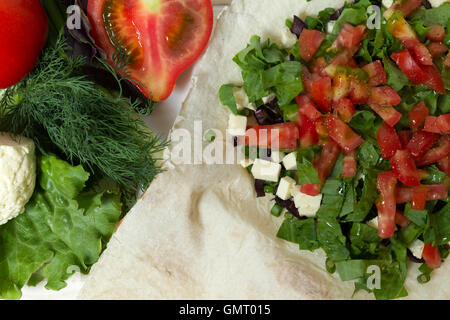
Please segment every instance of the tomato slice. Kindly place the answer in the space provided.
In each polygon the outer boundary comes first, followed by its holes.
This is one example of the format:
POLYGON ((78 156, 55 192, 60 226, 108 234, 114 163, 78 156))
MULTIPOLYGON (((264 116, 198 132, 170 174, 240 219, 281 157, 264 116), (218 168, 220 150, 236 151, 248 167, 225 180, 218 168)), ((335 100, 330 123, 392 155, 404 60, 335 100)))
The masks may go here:
POLYGON ((333 105, 333 109, 342 120, 346 122, 350 122, 353 117, 355 113, 355 108, 351 100, 347 98, 343 98, 333 105))
POLYGON ((361 25, 355 27, 349 23, 345 23, 341 29, 336 40, 336 45, 337 49, 345 48, 350 49, 356 47, 362 41, 365 36, 365 26, 361 25))
POLYGON ((113 55, 117 52, 128 57, 130 64, 127 69, 132 72, 131 78, 141 83, 138 87, 147 97, 151 97, 155 101, 161 101, 167 99, 173 90, 178 76, 198 59, 206 47, 212 32, 214 15, 211 0, 156 0, 152 1, 142 0, 129 1, 123 0, 88 0, 88 17, 92 27, 91 33, 97 44, 107 55, 108 62, 114 67, 113 55))
POLYGON ((350 153, 362 144, 365 141, 357 134, 343 121, 332 114, 328 114, 326 118, 326 124, 329 134, 330 138, 334 140, 341 148, 346 153, 350 153))
POLYGON ((316 130, 316 125, 314 121, 310 119, 304 114, 299 109, 298 120, 299 136, 300 142, 300 146, 303 148, 309 147, 317 144, 319 140, 318 134, 316 130))
POLYGON ((313 99, 316 103, 320 110, 326 113, 331 111, 331 105, 333 97, 332 85, 332 81, 330 77, 323 77, 312 81, 311 86, 311 92, 313 99))
POLYGON ((318 177, 321 184, 323 185, 332 171, 339 156, 341 151, 339 147, 332 139, 328 139, 325 143, 322 149, 321 154, 319 158, 314 165, 318 173, 318 177))
POLYGON ((425 121, 425 118, 429 115, 429 111, 427 107, 423 101, 422 101, 411 109, 411 111, 409 111, 410 125, 413 130, 416 131, 421 128, 425 121))
POLYGON ((317 30, 303 29, 300 35, 299 40, 299 52, 301 57, 304 61, 309 62, 313 58, 317 51, 320 47, 325 37, 325 34, 317 30))
POLYGON ((393 173, 395 174, 399 181, 408 186, 420 186, 420 181, 419 174, 414 161, 410 156, 408 150, 397 150, 397 151, 390 161, 393 173))
MULTIPOLYGON (((437 184, 433 185, 427 185, 428 190, 426 201, 441 200, 448 198, 448 192, 446 186, 443 184, 437 184)), ((400 204, 412 202, 414 196, 414 192, 415 188, 403 187, 397 187, 396 202, 400 204)))
POLYGON ((450 136, 448 135, 444 135, 439 138, 438 145, 435 147, 426 152, 421 158, 417 160, 417 165, 420 167, 428 165, 437 162, 442 159, 450 155, 450 136))
POLYGON ((413 159, 418 159, 421 157, 432 147, 439 137, 439 135, 434 133, 430 133, 425 131, 419 131, 414 134, 412 138, 406 147, 410 154, 413 159))
POLYGON ((388 123, 383 122, 383 123, 378 130, 376 138, 381 151, 382 157, 385 159, 390 159, 394 156, 397 151, 403 149, 398 135, 394 128, 387 124, 388 123))
POLYGON ((316 196, 320 194, 320 186, 313 184, 305 184, 300 187, 300 191, 305 194, 312 196, 316 196))
POLYGON ((368 73, 369 77, 369 85, 372 86, 378 86, 384 84, 387 80, 387 76, 385 72, 382 64, 380 60, 377 60, 363 67, 362 69, 368 73))
POLYGON ((430 25, 431 29, 427 31, 426 36, 427 39, 433 42, 441 42, 445 40, 446 34, 445 27, 440 25, 430 25))
POLYGON ((430 243, 426 244, 425 245, 423 251, 423 258, 428 267, 435 269, 440 268, 441 264, 441 254, 440 254, 438 246, 434 246, 430 243))
POLYGON ((357 170, 357 163, 356 156, 355 152, 351 152, 351 153, 345 156, 343 160, 342 169, 342 174, 344 178, 352 178, 356 176, 357 170))
POLYGON ((240 144, 243 144, 253 146, 258 146, 264 148, 270 148, 288 150, 295 150, 297 147, 299 136, 299 130, 297 124, 293 122, 288 122, 271 125, 257 125, 247 130, 246 135, 240 138, 240 144))
POLYGON ((380 196, 376 203, 376 205, 378 212, 378 233, 381 239, 385 239, 390 238, 394 236, 395 226, 396 204, 396 200, 395 198, 397 182, 396 176, 393 172, 389 171, 379 173, 377 179, 377 188, 380 192, 380 196))

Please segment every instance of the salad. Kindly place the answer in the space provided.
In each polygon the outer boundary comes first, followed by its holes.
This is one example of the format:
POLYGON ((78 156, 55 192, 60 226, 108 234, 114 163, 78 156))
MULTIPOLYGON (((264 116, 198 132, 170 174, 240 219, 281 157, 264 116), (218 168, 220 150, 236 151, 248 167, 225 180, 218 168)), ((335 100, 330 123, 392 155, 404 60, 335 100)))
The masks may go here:
POLYGON ((248 45, 232 59, 242 70, 242 84, 224 84, 219 91, 219 99, 231 111, 228 130, 246 157, 241 163, 255 179, 257 197, 269 196, 274 202, 270 214, 284 219, 276 237, 298 244, 301 250, 323 250, 327 256, 325 268, 331 273, 337 273, 343 281, 354 281, 355 291, 366 290, 379 299, 394 299, 408 296, 405 283, 411 262, 420 264, 417 282, 428 283, 434 270, 439 268, 450 253, 450 206, 448 197, 450 166, 450 56, 450 3, 432 7, 428 1, 410 0, 386 1, 362 0, 344 6, 339 10, 328 8, 303 20, 296 16, 286 22, 285 43, 281 46, 253 35, 248 45), (370 286, 370 266, 378 267, 381 277, 379 286, 370 286), (379 16, 373 6, 380 9, 379 16))

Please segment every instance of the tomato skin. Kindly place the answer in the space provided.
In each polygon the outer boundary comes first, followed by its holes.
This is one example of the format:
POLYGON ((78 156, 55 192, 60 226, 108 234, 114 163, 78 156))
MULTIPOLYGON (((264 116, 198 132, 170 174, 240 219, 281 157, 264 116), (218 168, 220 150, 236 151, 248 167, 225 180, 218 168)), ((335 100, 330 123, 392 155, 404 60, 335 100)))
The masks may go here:
POLYGON ((331 105, 333 97, 332 85, 332 81, 330 77, 324 77, 319 79, 312 81, 311 86, 311 93, 314 100, 321 111, 326 113, 331 111, 331 105))
POLYGON ((430 243, 426 244, 425 245, 423 251, 423 258, 428 267, 435 269, 440 268, 441 264, 441 254, 440 254, 438 246, 434 246, 430 243))
POLYGON ((39 0, 2 0, 0 3, 0 42, 2 45, 0 52, 0 89, 5 89, 15 84, 21 80, 32 71, 37 61, 46 42, 48 33, 48 24, 46 14, 39 0))
POLYGON ((365 141, 357 134, 343 121, 332 114, 328 114, 326 118, 326 125, 330 136, 341 148, 346 153, 350 153, 362 144, 365 141))
POLYGON ((433 145, 439 137, 439 135, 434 133, 430 133, 425 131, 418 131, 411 139, 406 147, 410 154, 413 159, 416 160, 423 156, 433 145))
POLYGON ((442 159, 450 155, 450 136, 448 135, 444 135, 439 138, 438 142, 438 146, 435 147, 429 150, 419 159, 416 162, 419 167, 428 165, 437 162, 442 159))
POLYGON ((448 47, 445 44, 436 42, 433 42, 428 45, 428 49, 430 52, 431 56, 435 59, 440 57, 445 53, 448 51, 448 47))
POLYGON ((378 130, 376 138, 382 154, 383 159, 390 159, 394 156, 397 151, 402 149, 402 146, 399 137, 396 132, 394 128, 387 124, 388 123, 383 122, 383 123, 378 130))
POLYGON ((318 178, 322 186, 328 177, 331 173, 336 162, 339 156, 341 151, 337 143, 336 143, 331 139, 327 139, 322 149, 319 159, 315 161, 314 165, 318 173, 318 178))
POLYGON ((385 72, 382 64, 380 60, 377 60, 363 67, 362 69, 368 73, 369 77, 369 85, 372 86, 378 86, 384 84, 387 80, 387 76, 385 72))
POLYGON ((390 171, 379 173, 377 179, 377 188, 380 192, 380 196, 376 204, 378 212, 378 233, 381 239, 386 239, 390 238, 394 236, 395 226, 396 204, 395 194, 396 192, 397 181, 396 177, 394 173, 390 171))
MULTIPOLYGON (((213 7, 210 0, 161 0, 151 1, 149 6, 147 1, 116 1, 113 6, 117 10, 119 5, 123 5, 120 12, 114 12, 119 17, 121 25, 115 25, 116 29, 120 29, 134 46, 139 47, 143 53, 139 58, 139 64, 128 68, 132 73, 130 77, 143 85, 135 85, 143 94, 155 101, 161 101, 167 99, 173 91, 178 76, 198 59, 205 49, 208 43, 212 32, 214 20, 213 7), (128 32, 131 27, 135 32, 128 32)), ((113 53, 116 51, 107 33, 103 16, 106 0, 88 0, 87 14, 92 28, 90 32, 96 43, 106 54, 108 63, 113 66, 113 53)), ((120 36, 120 32, 114 32, 120 36)), ((124 49, 130 49, 125 45, 124 49)))
POLYGON ((411 111, 409 111, 410 125, 413 130, 416 131, 421 128, 424 123, 426 118, 429 114, 429 111, 424 102, 422 101, 411 109, 411 111))
MULTIPOLYGON (((446 199, 448 196, 448 192, 446 186, 443 184, 437 184, 435 185, 427 185, 428 189, 427 197, 427 201, 440 200, 446 199)), ((415 188, 403 187, 398 187, 396 194, 396 200, 397 204, 401 204, 409 202, 413 200, 415 188)))
POLYGON ((346 123, 350 122, 353 117, 355 113, 355 108, 351 100, 347 98, 343 98, 333 105, 333 109, 343 121, 348 122, 346 123))
POLYGON ((295 150, 297 147, 299 136, 299 130, 296 123, 292 122, 287 122, 271 125, 257 125, 247 130, 246 135, 240 138, 240 144, 243 144, 253 146, 257 145, 257 146, 265 148, 270 148, 290 150, 295 150))
POLYGON ((419 174, 417 170, 416 166, 413 160, 410 156, 408 150, 397 150, 397 151, 390 161, 392 169, 392 171, 396 176, 404 185, 411 186, 420 186, 420 181, 419 174))
POLYGON ((316 196, 320 194, 320 186, 313 184, 311 184, 301 185, 300 190, 301 192, 310 196, 316 196))
POLYGON ((430 30, 428 32, 427 30, 426 37, 427 39, 433 42, 441 42, 445 39, 446 35, 446 32, 444 26, 436 25, 432 25, 430 30))
POLYGON ((313 58, 319 48, 320 48, 321 44, 325 37, 325 34, 316 30, 304 29, 300 35, 299 40, 299 50, 301 58, 305 61, 308 62, 313 58))

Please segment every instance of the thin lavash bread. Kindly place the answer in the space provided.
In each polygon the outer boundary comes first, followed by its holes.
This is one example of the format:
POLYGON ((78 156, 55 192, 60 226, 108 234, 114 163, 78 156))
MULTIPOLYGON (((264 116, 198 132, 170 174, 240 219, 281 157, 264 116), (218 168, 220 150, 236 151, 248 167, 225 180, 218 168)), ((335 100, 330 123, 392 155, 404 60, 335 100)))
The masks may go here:
MULTIPOLYGON (((297 245, 277 238, 276 233, 283 219, 270 216, 270 198, 256 198, 252 177, 240 165, 191 165, 175 165, 175 166, 157 177, 114 234, 98 263, 94 265, 80 294, 79 299, 324 299, 369 299, 374 298, 362 291, 353 296, 354 286, 352 282, 342 282, 336 274, 332 275, 325 270, 325 255, 321 249, 313 252, 299 250, 297 245)), ((194 133, 195 121, 201 121, 203 129, 212 128, 225 132, 230 111, 218 101, 218 90, 223 83, 242 83, 240 71, 232 60, 235 54, 244 48, 253 34, 280 43, 285 27, 285 20, 295 14, 303 18, 308 15, 315 15, 326 7, 340 8, 345 1, 316 0, 309 2, 305 0, 236 0, 221 14, 208 49, 196 68, 191 90, 172 130, 184 129, 194 133)), ((410 299, 450 299, 450 264, 448 260, 440 269, 433 272, 432 281, 422 286, 417 281, 417 266, 410 265, 406 286, 410 299)))

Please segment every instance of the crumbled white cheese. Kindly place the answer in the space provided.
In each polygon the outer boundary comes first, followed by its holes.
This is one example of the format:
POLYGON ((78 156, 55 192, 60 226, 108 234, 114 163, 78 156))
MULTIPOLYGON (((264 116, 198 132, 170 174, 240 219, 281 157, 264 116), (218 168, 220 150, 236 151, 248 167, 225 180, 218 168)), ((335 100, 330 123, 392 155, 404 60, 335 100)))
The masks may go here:
POLYGON ((322 199, 322 194, 315 196, 311 196, 300 192, 300 186, 296 186, 292 187, 291 192, 294 199, 295 206, 299 210, 299 214, 302 216, 311 217, 315 217, 317 212, 320 207, 322 199))
POLYGON ((282 31, 280 39, 282 47, 285 48, 292 48, 297 42, 297 36, 291 32, 291 30, 287 27, 285 26, 282 31))
POLYGON ((433 8, 436 8, 440 6, 445 3, 450 3, 450 0, 429 0, 430 3, 433 8))
POLYGON ((276 194, 280 199, 284 200, 288 200, 291 196, 291 190, 295 187, 296 183, 296 181, 290 177, 286 176, 286 177, 281 178, 280 182, 278 186, 276 194))
POLYGON ((375 217, 375 218, 367 222, 367 226, 368 225, 376 229, 378 229, 378 217, 375 217))
POLYGON ((286 170, 296 170, 297 168, 297 153, 295 152, 293 152, 288 154, 283 158, 282 162, 286 170))
POLYGON ((250 103, 248 97, 248 96, 243 88, 235 87, 233 89, 233 95, 235 99, 237 107, 240 110, 247 108, 252 110, 256 110, 256 107, 255 103, 250 103))
POLYGON ((240 165, 244 168, 246 168, 253 164, 254 162, 254 160, 247 158, 244 159, 240 161, 240 165))
POLYGON ((263 180, 268 181, 274 182, 278 182, 281 170, 281 166, 280 164, 265 160, 261 159, 256 159, 253 164, 253 166, 251 172, 255 179, 263 180))
POLYGON ((270 102, 277 97, 276 96, 276 95, 272 93, 271 94, 267 96, 262 98, 263 103, 266 104, 270 102))
POLYGON ((235 136, 241 136, 245 135, 246 131, 247 123, 247 117, 239 115, 230 114, 228 124, 228 131, 230 135, 235 136))
POLYGON ((418 239, 414 241, 408 246, 408 247, 411 252, 414 256, 415 257, 419 259, 422 259, 423 256, 424 242, 419 239, 418 239))
POLYGON ((386 8, 390 8, 392 6, 393 2, 393 0, 382 0, 382 5, 386 8))
POLYGON ((283 152, 277 151, 271 151, 271 161, 277 163, 281 163, 285 155, 283 152))
POLYGON ((335 25, 336 23, 336 21, 332 20, 328 22, 326 27, 327 33, 332 33, 335 25))
POLYGON ((13 137, 6 133, 0 133, 0 225, 16 217, 23 212, 25 206, 31 197, 35 188, 36 172, 35 146, 32 140, 22 137, 13 137))

